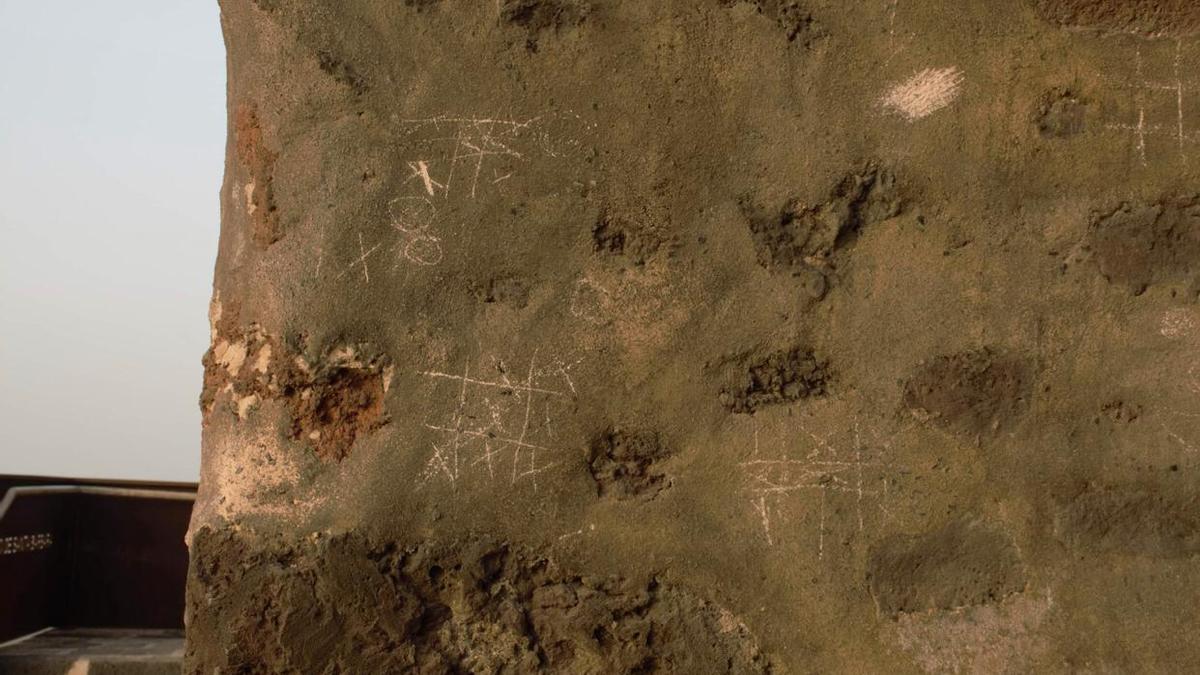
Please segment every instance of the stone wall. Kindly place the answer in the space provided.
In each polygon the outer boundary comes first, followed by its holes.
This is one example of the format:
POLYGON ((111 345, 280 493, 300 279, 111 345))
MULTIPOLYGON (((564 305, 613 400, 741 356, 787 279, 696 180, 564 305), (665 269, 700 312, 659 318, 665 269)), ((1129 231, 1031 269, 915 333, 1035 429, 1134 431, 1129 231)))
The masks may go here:
POLYGON ((1200 658, 1194 590, 1200 581, 1198 361, 1200 241, 1200 39, 1200 10, 1189 0, 860 0, 221 0, 229 63, 229 142, 204 389, 203 476, 190 536, 188 672, 660 673, 945 672, 1183 672, 1200 658))

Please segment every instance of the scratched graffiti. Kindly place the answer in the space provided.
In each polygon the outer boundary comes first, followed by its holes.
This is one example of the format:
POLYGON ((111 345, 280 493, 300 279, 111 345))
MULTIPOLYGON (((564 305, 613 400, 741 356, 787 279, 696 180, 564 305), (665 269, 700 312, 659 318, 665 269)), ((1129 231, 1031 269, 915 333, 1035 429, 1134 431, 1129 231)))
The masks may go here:
POLYGON ((398 240, 391 250, 399 256, 410 262, 424 266, 432 266, 441 262, 443 255, 440 238, 432 233, 438 214, 437 208, 429 198, 422 196, 398 197, 389 203, 389 214, 391 218, 391 227, 398 235, 398 240))
POLYGON ((471 477, 491 483, 501 482, 508 485, 528 483, 536 490, 539 475, 559 464, 565 451, 556 428, 556 422, 577 396, 576 381, 571 372, 580 361, 541 358, 536 349, 523 368, 513 371, 505 361, 490 356, 474 364, 469 361, 452 370, 431 369, 418 372, 432 387, 431 398, 438 412, 422 424, 434 436, 421 477, 421 483, 437 480, 456 486, 466 478, 471 477))
POLYGON ((847 528, 860 534, 892 518, 889 505, 897 478, 902 468, 892 461, 891 438, 867 432, 856 421, 848 427, 816 431, 820 421, 795 415, 772 425, 751 417, 752 449, 750 455, 740 463, 752 512, 761 523, 762 534, 767 544, 772 545, 790 537, 813 541, 817 558, 826 556, 829 538, 847 528), (807 523, 811 531, 796 526, 798 520, 807 523))
POLYGON ((1110 87, 1121 93, 1117 105, 1124 115, 1106 122, 1105 130, 1125 134, 1131 141, 1134 153, 1140 165, 1147 166, 1175 155, 1180 163, 1186 164, 1200 135, 1196 130, 1195 114, 1199 109, 1196 95, 1200 88, 1190 74, 1194 73, 1198 55, 1194 45, 1179 39, 1154 38, 1148 39, 1121 36, 1113 39, 1132 43, 1127 49, 1132 65, 1132 76, 1121 79, 1103 77, 1110 87))
POLYGON ((581 136, 584 131, 594 127, 573 113, 548 113, 526 118, 487 116, 442 115, 433 117, 398 120, 400 141, 413 156, 406 161, 407 173, 405 183, 415 194, 438 200, 457 198, 474 199, 487 196, 491 188, 511 179, 525 164, 541 159, 567 158, 578 154, 583 147, 581 136))
MULTIPOLYGON (((350 261, 334 277, 360 280, 370 285, 373 271, 394 271, 404 266, 433 267, 445 260, 446 232, 463 230, 464 209, 493 197, 524 168, 534 162, 565 161, 581 153, 585 133, 596 126, 571 113, 548 113, 527 118, 442 115, 428 118, 396 119, 396 145, 403 149, 401 191, 387 202, 388 228, 384 237, 375 241, 359 230, 350 261)), ((324 260, 324 245, 318 253, 317 277, 324 260)))

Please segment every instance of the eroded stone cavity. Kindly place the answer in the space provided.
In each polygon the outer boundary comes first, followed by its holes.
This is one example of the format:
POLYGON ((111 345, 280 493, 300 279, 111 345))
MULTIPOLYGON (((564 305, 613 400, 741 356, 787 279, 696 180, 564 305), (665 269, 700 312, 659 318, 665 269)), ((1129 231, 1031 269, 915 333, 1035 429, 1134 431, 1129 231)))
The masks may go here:
POLYGON ((791 274, 814 286, 809 294, 818 299, 825 294, 826 277, 837 265, 836 255, 850 247, 865 228, 898 215, 902 212, 904 204, 891 171, 869 164, 863 170, 845 176, 832 190, 827 201, 811 206, 793 199, 778 209, 763 209, 744 199, 741 205, 748 222, 759 263, 771 272, 791 274))
POLYGON ((1126 286, 1135 294, 1140 294, 1152 285, 1180 283, 1194 284, 1200 269, 1200 195, 1147 202, 1123 203, 1113 211, 1096 216, 1092 222, 1089 242, 1101 272, 1110 282, 1126 286))
POLYGON ((1056 528, 1060 536, 1078 550, 1094 553, 1117 553, 1126 555, 1165 558, 1187 557, 1200 552, 1200 499, 1194 494, 1152 485, 1117 484, 1089 487, 1061 507, 1057 516, 1056 528))
POLYGON ((1043 93, 1038 102, 1033 116, 1035 125, 1040 135, 1047 138, 1070 138, 1081 134, 1086 128, 1088 109, 1088 101, 1071 87, 1055 87, 1043 93))
POLYGON ((294 440, 310 446, 321 459, 338 462, 348 455, 357 438, 378 429, 388 422, 383 400, 390 373, 384 356, 364 356, 366 349, 355 346, 331 347, 311 363, 298 345, 268 334, 259 325, 239 326, 236 311, 227 309, 218 314, 215 322, 213 344, 204 358, 205 378, 201 401, 204 423, 208 425, 222 401, 238 419, 245 419, 264 401, 281 401, 289 412, 289 435, 294 440))
POLYGON ((599 434, 592 440, 588 454, 588 462, 600 496, 617 499, 652 498, 671 485, 671 480, 659 464, 668 458, 672 453, 658 434, 648 430, 628 430, 617 428, 609 428, 599 434))
POLYGON ((377 543, 354 534, 314 536, 290 546, 277 539, 262 540, 228 529, 204 529, 194 538, 188 609, 193 630, 221 638, 209 644, 191 643, 186 658, 187 672, 265 672, 560 673, 606 675, 610 673, 771 673, 771 664, 744 625, 723 607, 663 580, 581 575, 567 571, 551 560, 507 544, 478 540, 402 547, 377 543))
POLYGON ((791 0, 720 0, 725 6, 749 5, 759 14, 772 21, 783 31, 789 43, 796 43, 806 48, 811 47, 814 42, 826 35, 825 31, 806 8, 805 4, 791 0))
POLYGON ((990 434, 1009 427, 1021 417, 1028 406, 1032 388, 1032 373, 1030 365, 1017 357, 987 347, 937 357, 923 364, 905 384, 903 398, 904 406, 918 419, 930 422, 947 429, 972 435, 990 434))
POLYGON ((733 361, 724 369, 741 371, 733 376, 735 383, 721 389, 719 397, 722 404, 731 413, 752 413, 761 407, 795 402, 810 397, 824 395, 832 378, 828 363, 815 355, 812 350, 800 346, 755 357, 746 355, 733 361))

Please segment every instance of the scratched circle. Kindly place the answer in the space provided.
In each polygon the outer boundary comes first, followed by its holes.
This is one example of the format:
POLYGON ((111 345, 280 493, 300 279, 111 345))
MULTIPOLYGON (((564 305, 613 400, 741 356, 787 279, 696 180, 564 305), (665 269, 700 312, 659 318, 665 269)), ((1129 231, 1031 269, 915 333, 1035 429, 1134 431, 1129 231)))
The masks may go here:
POLYGON ((597 125, 588 122, 578 114, 567 112, 545 115, 531 131, 531 138, 543 155, 553 158, 568 158, 578 155, 585 146, 585 140, 597 125))
POLYGON ((402 232, 409 233, 418 233, 425 232, 434 224, 437 212, 431 201, 424 197, 409 197, 397 197, 390 201, 388 207, 395 228, 402 232))
POLYGON ((442 261, 444 255, 439 241, 436 237, 428 236, 418 236, 409 241, 404 250, 404 256, 409 260, 420 265, 431 266, 436 265, 442 261))
POLYGON ((585 277, 577 280, 570 302, 569 311, 574 316, 594 324, 604 324, 603 310, 609 299, 609 291, 589 278, 585 277))

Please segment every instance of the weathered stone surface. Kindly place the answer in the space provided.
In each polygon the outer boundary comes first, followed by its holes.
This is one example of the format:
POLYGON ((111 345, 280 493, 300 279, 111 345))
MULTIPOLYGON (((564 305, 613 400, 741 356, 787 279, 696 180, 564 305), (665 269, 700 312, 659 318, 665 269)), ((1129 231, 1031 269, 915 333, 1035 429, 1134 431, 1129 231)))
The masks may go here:
POLYGON ((353 534, 318 537, 293 545, 206 528, 198 532, 193 545, 194 565, 191 593, 192 628, 221 638, 210 642, 193 640, 186 658, 192 667, 234 672, 452 672, 507 673, 537 672, 606 674, 615 672, 770 673, 772 667, 747 630, 728 610, 652 578, 642 580, 569 574, 547 559, 479 539, 448 546, 431 542, 408 549, 375 544, 353 534))
POLYGON ((935 609, 950 610, 1000 601, 1008 596, 1025 590, 1026 576, 1016 548, 1003 534, 977 522, 964 520, 951 523, 934 531, 910 537, 894 536, 884 540, 873 550, 868 562, 868 576, 872 592, 881 612, 892 616, 935 609))
POLYGON ((1018 358, 1002 355, 987 347, 948 355, 940 355, 921 365, 904 386, 904 403, 915 417, 952 430, 972 434, 992 433, 1011 426, 1019 419, 1028 403, 1031 391, 1032 369, 1018 358))
POLYGON ((1012 0, 839 2, 775 0, 221 0, 229 63, 227 166, 203 391, 203 476, 191 534, 187 672, 655 673, 956 672, 1187 672, 1200 659, 1194 589, 1200 585, 1200 519, 1195 486, 1200 464, 1200 310, 1195 306, 1200 238, 1200 79, 1196 3, 1170 0, 1012 0))

